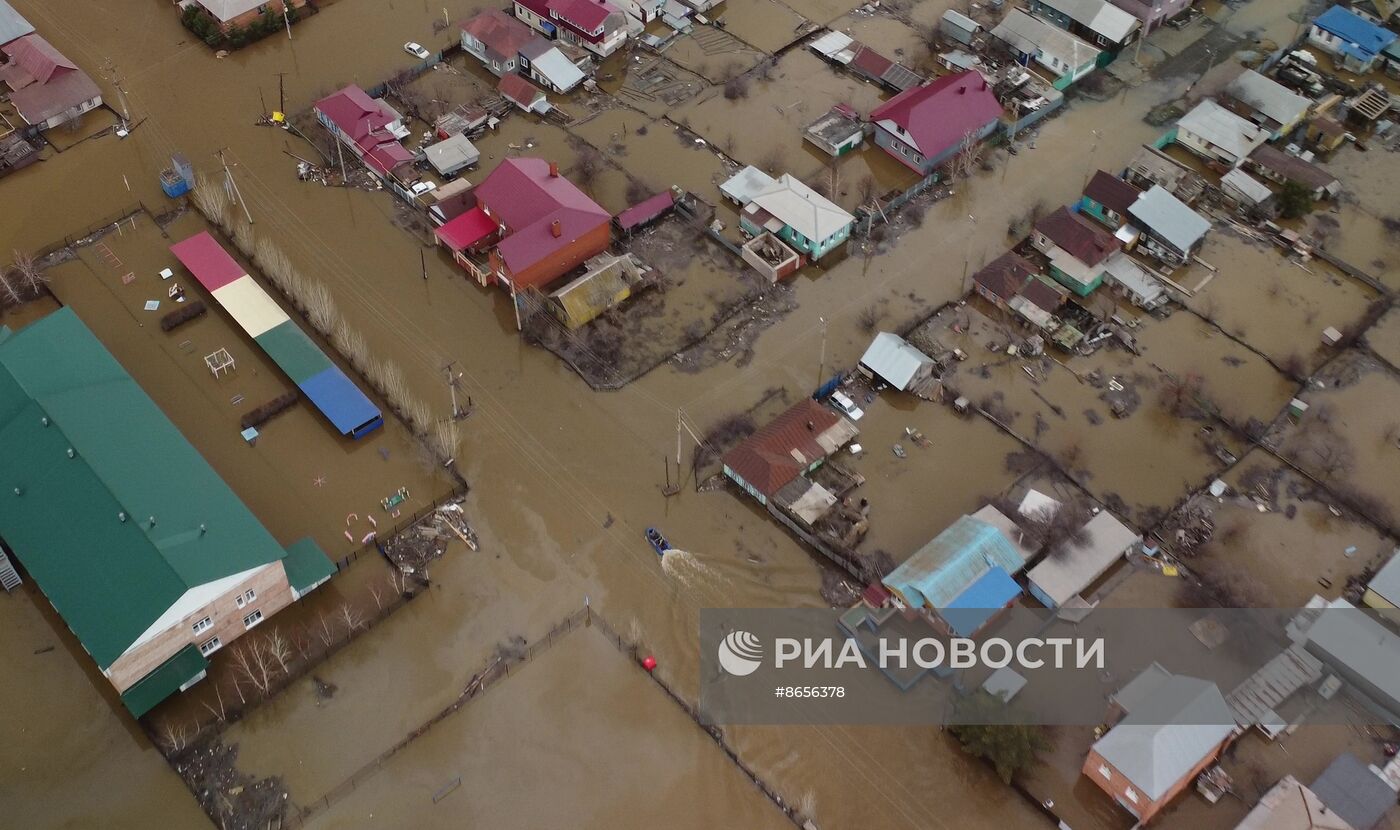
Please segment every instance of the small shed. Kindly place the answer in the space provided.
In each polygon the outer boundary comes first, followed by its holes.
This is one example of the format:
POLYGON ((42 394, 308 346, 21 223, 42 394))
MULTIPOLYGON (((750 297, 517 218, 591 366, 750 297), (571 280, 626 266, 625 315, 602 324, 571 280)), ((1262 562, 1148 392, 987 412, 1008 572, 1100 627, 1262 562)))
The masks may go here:
POLYGON ((451 176, 477 163, 480 157, 479 151, 465 135, 458 133, 429 146, 424 150, 429 162, 441 176, 451 176))
POLYGON ((860 146, 864 139, 864 124, 853 108, 845 104, 838 104, 805 129, 805 139, 832 156, 840 156, 860 146))
POLYGON ((545 92, 519 75, 509 74, 502 77, 498 83, 497 90, 505 99, 524 111, 542 114, 548 111, 549 107, 545 92))
POLYGON ((977 35, 982 31, 982 26, 971 18, 953 9, 948 9, 943 15, 939 24, 940 33, 956 41, 966 45, 973 45, 977 35))
POLYGON ((1141 541, 1141 537, 1108 512, 1103 510, 1084 525, 1085 540, 1083 544, 1067 544, 1062 554, 1048 556, 1027 573, 1029 592, 1048 608, 1058 608, 1088 588, 1112 566, 1141 541))
POLYGON ((654 223, 673 211, 675 206, 675 198, 672 190, 666 190, 622 211, 613 219, 620 232, 627 235, 633 234, 654 223))
POLYGON ((1274 194, 1268 186, 1239 168, 1233 168, 1221 178, 1220 186, 1223 192, 1241 206, 1265 210, 1274 203, 1274 194))
POLYGON ((803 257, 786 245, 776 235, 765 231, 747 242, 741 247, 740 254, 742 259, 770 281, 775 283, 792 275, 805 263, 803 257))
POLYGON ((933 360, 896 334, 889 332, 879 332, 861 358, 858 368, 860 372, 868 377, 876 378, 901 391, 909 391, 932 384, 935 365, 933 360))
POLYGON ((1337 757, 1311 785, 1311 789, 1326 806, 1356 830, 1372 830, 1396 805, 1396 791, 1371 767, 1351 753, 1343 753, 1337 757))
POLYGON ((1386 609, 1400 608, 1400 549, 1397 549, 1390 559, 1375 575, 1368 584, 1361 603, 1369 608, 1386 609))

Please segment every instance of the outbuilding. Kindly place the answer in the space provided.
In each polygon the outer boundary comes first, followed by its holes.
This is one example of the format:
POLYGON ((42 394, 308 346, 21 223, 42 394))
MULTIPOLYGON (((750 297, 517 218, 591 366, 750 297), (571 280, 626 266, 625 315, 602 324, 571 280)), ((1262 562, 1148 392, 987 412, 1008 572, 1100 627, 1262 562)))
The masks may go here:
POLYGON ((879 380, 900 391, 908 391, 921 397, 927 396, 938 383, 934 377, 935 363, 932 359, 898 335, 890 332, 879 332, 860 360, 858 370, 867 377, 879 380))

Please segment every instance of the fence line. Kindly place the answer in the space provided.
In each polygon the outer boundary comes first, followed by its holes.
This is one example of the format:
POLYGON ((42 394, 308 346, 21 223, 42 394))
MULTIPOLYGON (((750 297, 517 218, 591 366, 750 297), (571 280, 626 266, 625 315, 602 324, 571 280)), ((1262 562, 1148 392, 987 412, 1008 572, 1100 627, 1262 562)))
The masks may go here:
POLYGON ((151 216, 144 203, 138 201, 106 219, 88 226, 82 231, 46 245, 30 255, 36 260, 41 260, 62 249, 77 246, 80 242, 91 241, 93 237, 105 235, 116 229, 118 225, 140 214, 151 216))
MULTIPOLYGON (((583 608, 572 613, 551 627, 548 632, 515 654, 498 654, 469 679, 456 699, 393 745, 365 764, 326 794, 285 817, 282 827, 297 828, 345 797, 378 772, 391 758, 470 701, 483 694, 499 681, 509 677, 513 666, 524 665, 550 649, 570 633, 581 627, 594 627, 640 670, 646 671, 638 654, 638 646, 625 638, 603 617, 586 604, 583 608)), ((648 670, 646 675, 720 747, 725 754, 776 807, 796 826, 803 827, 803 820, 797 810, 786 802, 780 794, 739 757, 738 752, 728 743, 719 727, 705 723, 697 709, 689 704, 673 687, 648 670)))

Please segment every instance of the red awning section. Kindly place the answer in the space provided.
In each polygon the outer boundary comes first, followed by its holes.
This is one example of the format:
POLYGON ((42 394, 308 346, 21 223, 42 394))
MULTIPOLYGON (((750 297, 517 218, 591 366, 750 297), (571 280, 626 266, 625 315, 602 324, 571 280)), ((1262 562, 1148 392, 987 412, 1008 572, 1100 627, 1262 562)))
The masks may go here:
POLYGON ((435 229, 434 234, 446 247, 455 252, 474 247, 497 231, 497 223, 478 206, 467 211, 435 229))
POLYGON ((206 230, 170 247, 172 252, 204 288, 213 292, 243 277, 247 273, 206 230))

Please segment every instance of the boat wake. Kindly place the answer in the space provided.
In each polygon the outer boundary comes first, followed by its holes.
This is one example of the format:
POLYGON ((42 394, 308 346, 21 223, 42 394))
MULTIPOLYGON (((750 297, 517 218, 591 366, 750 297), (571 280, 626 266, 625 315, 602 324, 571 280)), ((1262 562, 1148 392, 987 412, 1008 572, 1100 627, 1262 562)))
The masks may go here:
POLYGON ((668 576, 688 587, 693 588, 703 584, 713 586, 727 581, 720 573, 688 552, 672 548, 666 550, 661 558, 661 567, 668 576))

